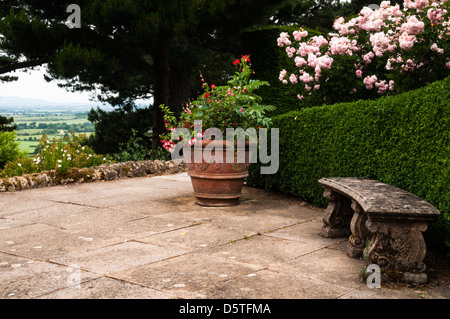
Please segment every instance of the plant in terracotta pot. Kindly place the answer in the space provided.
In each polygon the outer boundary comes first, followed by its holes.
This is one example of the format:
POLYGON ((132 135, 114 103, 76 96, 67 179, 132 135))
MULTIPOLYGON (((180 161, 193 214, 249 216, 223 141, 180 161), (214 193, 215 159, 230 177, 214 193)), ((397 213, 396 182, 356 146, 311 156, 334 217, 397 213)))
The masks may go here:
POLYGON ((253 92, 263 85, 269 85, 268 82, 250 78, 253 74, 249 57, 246 55, 234 62, 237 70, 226 86, 220 86, 210 85, 201 77, 203 83, 204 93, 184 107, 178 120, 166 105, 161 107, 165 114, 164 118, 168 133, 162 136, 162 142, 164 147, 173 153, 172 159, 182 151, 184 160, 188 168, 188 174, 191 178, 195 196, 198 204, 208 206, 228 206, 238 204, 241 196, 244 181, 247 176, 251 156, 255 156, 258 140, 258 129, 270 127, 271 119, 265 114, 275 107, 262 104, 262 98, 253 92))

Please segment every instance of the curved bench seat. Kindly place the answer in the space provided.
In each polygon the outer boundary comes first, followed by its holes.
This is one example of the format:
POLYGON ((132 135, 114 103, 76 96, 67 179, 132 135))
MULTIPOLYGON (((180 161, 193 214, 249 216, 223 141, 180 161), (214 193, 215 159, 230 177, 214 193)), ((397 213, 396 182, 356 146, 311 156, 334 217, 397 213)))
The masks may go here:
POLYGON ((441 213, 429 203, 415 195, 393 186, 374 180, 352 177, 323 178, 318 181, 325 187, 324 197, 330 201, 323 217, 324 226, 321 231, 322 236, 331 238, 349 236, 349 243, 347 252, 350 257, 364 257, 367 262, 379 265, 384 274, 389 274, 391 278, 398 278, 400 273, 404 281, 420 283, 426 282, 427 278, 425 272, 426 268, 423 260, 426 254, 426 247, 422 232, 427 229, 427 222, 435 220, 441 213))

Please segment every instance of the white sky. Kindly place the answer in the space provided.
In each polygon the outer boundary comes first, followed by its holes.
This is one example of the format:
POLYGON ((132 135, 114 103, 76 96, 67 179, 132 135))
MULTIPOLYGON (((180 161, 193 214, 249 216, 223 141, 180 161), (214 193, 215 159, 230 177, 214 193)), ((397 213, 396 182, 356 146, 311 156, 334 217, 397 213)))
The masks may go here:
POLYGON ((3 96, 39 99, 55 102, 65 102, 70 103, 85 102, 89 102, 89 98, 92 93, 86 92, 77 92, 75 93, 69 92, 62 88, 58 88, 56 81, 46 82, 43 76, 45 73, 45 69, 41 67, 26 72, 18 71, 9 73, 4 75, 16 76, 20 77, 18 81, 8 82, 0 82, 0 96, 3 96))
MULTIPOLYGON (((96 103, 100 106, 101 102, 91 101, 89 100, 95 92, 71 92, 57 86, 57 81, 48 82, 44 80, 45 69, 43 66, 26 72, 20 71, 13 72, 2 75, 17 76, 20 78, 16 81, 10 82, 0 82, 0 97, 15 97, 37 99, 60 103, 96 103)), ((134 102, 145 105, 152 104, 154 99, 150 98, 149 100, 145 100, 139 99, 134 102)))

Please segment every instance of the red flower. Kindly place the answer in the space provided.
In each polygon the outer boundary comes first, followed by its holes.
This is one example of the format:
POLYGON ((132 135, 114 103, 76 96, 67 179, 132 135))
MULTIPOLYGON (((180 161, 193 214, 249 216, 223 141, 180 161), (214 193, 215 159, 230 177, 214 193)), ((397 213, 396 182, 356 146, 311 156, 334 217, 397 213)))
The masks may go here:
POLYGON ((207 92, 206 94, 205 92, 205 98, 209 97, 210 95, 211 94, 207 92))
POLYGON ((211 89, 214 89, 216 87, 213 83, 211 86, 211 89))
POLYGON ((243 62, 250 62, 250 57, 249 59, 248 55, 244 55, 243 57, 242 55, 242 59, 245 61, 243 62))
POLYGON ((239 58, 238 60, 237 58, 235 62, 232 63, 235 65, 239 64, 240 62, 239 58))

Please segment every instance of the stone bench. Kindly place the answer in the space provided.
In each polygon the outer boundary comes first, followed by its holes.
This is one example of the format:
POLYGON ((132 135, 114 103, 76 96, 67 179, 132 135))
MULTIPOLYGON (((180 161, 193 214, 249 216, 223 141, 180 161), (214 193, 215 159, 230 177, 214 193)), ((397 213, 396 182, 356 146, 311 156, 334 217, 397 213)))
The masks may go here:
POLYGON ((320 234, 325 237, 333 238, 350 236, 347 252, 350 257, 363 257, 368 264, 377 264, 381 269, 382 274, 390 280, 399 280, 416 283, 423 283, 427 281, 426 267, 423 261, 426 254, 426 245, 422 234, 427 228, 427 222, 435 220, 440 213, 437 209, 427 202, 412 194, 403 190, 377 181, 360 178, 346 177, 348 178, 323 178, 318 181, 325 187, 324 197, 330 200, 323 217, 324 224, 320 234))

